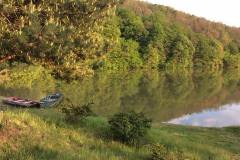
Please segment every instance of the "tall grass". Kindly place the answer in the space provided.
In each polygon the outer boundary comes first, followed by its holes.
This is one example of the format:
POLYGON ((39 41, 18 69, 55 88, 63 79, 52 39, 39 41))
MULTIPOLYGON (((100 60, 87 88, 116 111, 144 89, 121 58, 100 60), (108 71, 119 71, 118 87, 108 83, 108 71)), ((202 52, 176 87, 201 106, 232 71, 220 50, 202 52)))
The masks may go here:
POLYGON ((193 159, 198 159, 203 160, 207 159, 222 160, 230 160, 239 153, 240 143, 240 128, 228 128, 218 129, 176 126, 170 125, 163 125, 157 128, 153 128, 148 135, 144 144, 138 147, 133 147, 116 142, 108 138, 108 134, 109 127, 106 118, 100 117, 90 117, 73 125, 65 122, 63 116, 58 112, 46 110, 13 110, 4 112, 4 116, 7 120, 6 126, 0 130, 0 135, 1 139, 0 144, 0 159, 23 160, 40 160, 44 159, 48 160, 77 160, 75 159, 86 160, 148 160, 151 154, 148 148, 149 145, 158 143, 166 146, 169 150, 173 150, 177 149, 182 151, 187 155, 193 159))

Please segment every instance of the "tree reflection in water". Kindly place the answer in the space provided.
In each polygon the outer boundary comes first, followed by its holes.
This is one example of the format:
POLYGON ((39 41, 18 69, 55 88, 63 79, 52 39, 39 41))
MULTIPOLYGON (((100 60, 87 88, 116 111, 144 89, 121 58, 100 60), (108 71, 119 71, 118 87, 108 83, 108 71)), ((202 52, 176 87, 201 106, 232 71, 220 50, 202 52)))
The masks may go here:
POLYGON ((137 71, 125 73, 114 73, 102 72, 96 73, 93 77, 83 78, 82 80, 74 81, 69 83, 64 81, 56 80, 42 71, 33 78, 34 75, 18 77, 18 81, 11 81, 0 84, 0 96, 20 96, 28 98, 40 99, 49 92, 60 91, 67 97, 71 99, 73 103, 81 105, 90 102, 94 102, 93 110, 99 115, 108 116, 120 111, 128 111, 133 110, 146 113, 148 117, 152 118, 157 123, 167 121, 184 115, 202 111, 206 109, 215 108, 228 104, 236 103, 240 101, 240 73, 237 69, 230 71, 204 72, 175 72, 141 71, 137 71), (19 85, 22 81, 23 84, 19 85))

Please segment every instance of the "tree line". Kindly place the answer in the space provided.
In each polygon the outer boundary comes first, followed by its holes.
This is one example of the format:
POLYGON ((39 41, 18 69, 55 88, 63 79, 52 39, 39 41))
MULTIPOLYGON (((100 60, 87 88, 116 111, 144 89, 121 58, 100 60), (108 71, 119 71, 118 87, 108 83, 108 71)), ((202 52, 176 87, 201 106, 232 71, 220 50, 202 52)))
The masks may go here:
POLYGON ((54 0, 50 1, 42 0, 6 0, 0 6, 0 56, 1 60, 7 59, 8 60, 33 64, 38 63, 48 66, 63 66, 64 68, 79 69, 103 69, 120 70, 141 68, 182 69, 203 68, 216 69, 220 69, 224 67, 231 68, 240 68, 240 29, 229 27, 192 16, 174 10, 170 8, 138 1, 122 0, 90 0, 86 1, 82 0, 54 0))

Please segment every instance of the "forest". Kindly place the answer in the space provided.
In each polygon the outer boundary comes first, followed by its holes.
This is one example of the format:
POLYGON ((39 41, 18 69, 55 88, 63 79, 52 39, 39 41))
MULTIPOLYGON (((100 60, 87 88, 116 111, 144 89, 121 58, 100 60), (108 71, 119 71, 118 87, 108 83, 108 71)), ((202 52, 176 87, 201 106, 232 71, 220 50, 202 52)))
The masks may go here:
POLYGON ((73 75, 91 73, 95 70, 103 69, 110 70, 127 70, 147 68, 147 69, 184 70, 202 69, 217 70, 224 68, 240 68, 240 29, 213 22, 177 11, 171 8, 159 5, 155 5, 144 2, 132 0, 90 0, 86 1, 82 0, 53 0, 49 1, 43 0, 6 0, 0 6, 0 58, 1 66, 10 66, 16 63, 39 64, 43 66, 53 68, 59 76, 63 76, 62 71, 67 72, 71 72, 73 75))

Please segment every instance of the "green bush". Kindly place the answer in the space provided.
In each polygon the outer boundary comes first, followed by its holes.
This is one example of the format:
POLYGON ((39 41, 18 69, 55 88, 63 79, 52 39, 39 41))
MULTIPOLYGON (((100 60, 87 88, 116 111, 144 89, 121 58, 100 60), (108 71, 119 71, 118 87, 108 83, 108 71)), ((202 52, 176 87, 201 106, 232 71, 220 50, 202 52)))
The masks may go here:
POLYGON ((145 117, 146 116, 142 113, 130 112, 128 113, 120 113, 116 114, 109 120, 110 128, 112 134, 114 139, 118 140, 124 143, 131 144, 133 144, 139 140, 146 135, 147 131, 151 128, 151 120, 145 117))
POLYGON ((84 105, 80 106, 76 105, 73 105, 68 99, 68 101, 70 105, 66 106, 68 107, 64 107, 63 106, 62 111, 65 115, 66 120, 69 122, 76 122, 85 118, 89 116, 91 116, 95 115, 93 111, 92 111, 90 107, 93 103, 88 103, 84 105))
POLYGON ((183 152, 177 150, 175 151, 171 151, 163 145, 159 144, 155 144, 150 147, 151 155, 151 160, 184 160, 188 159, 184 154, 183 152))

